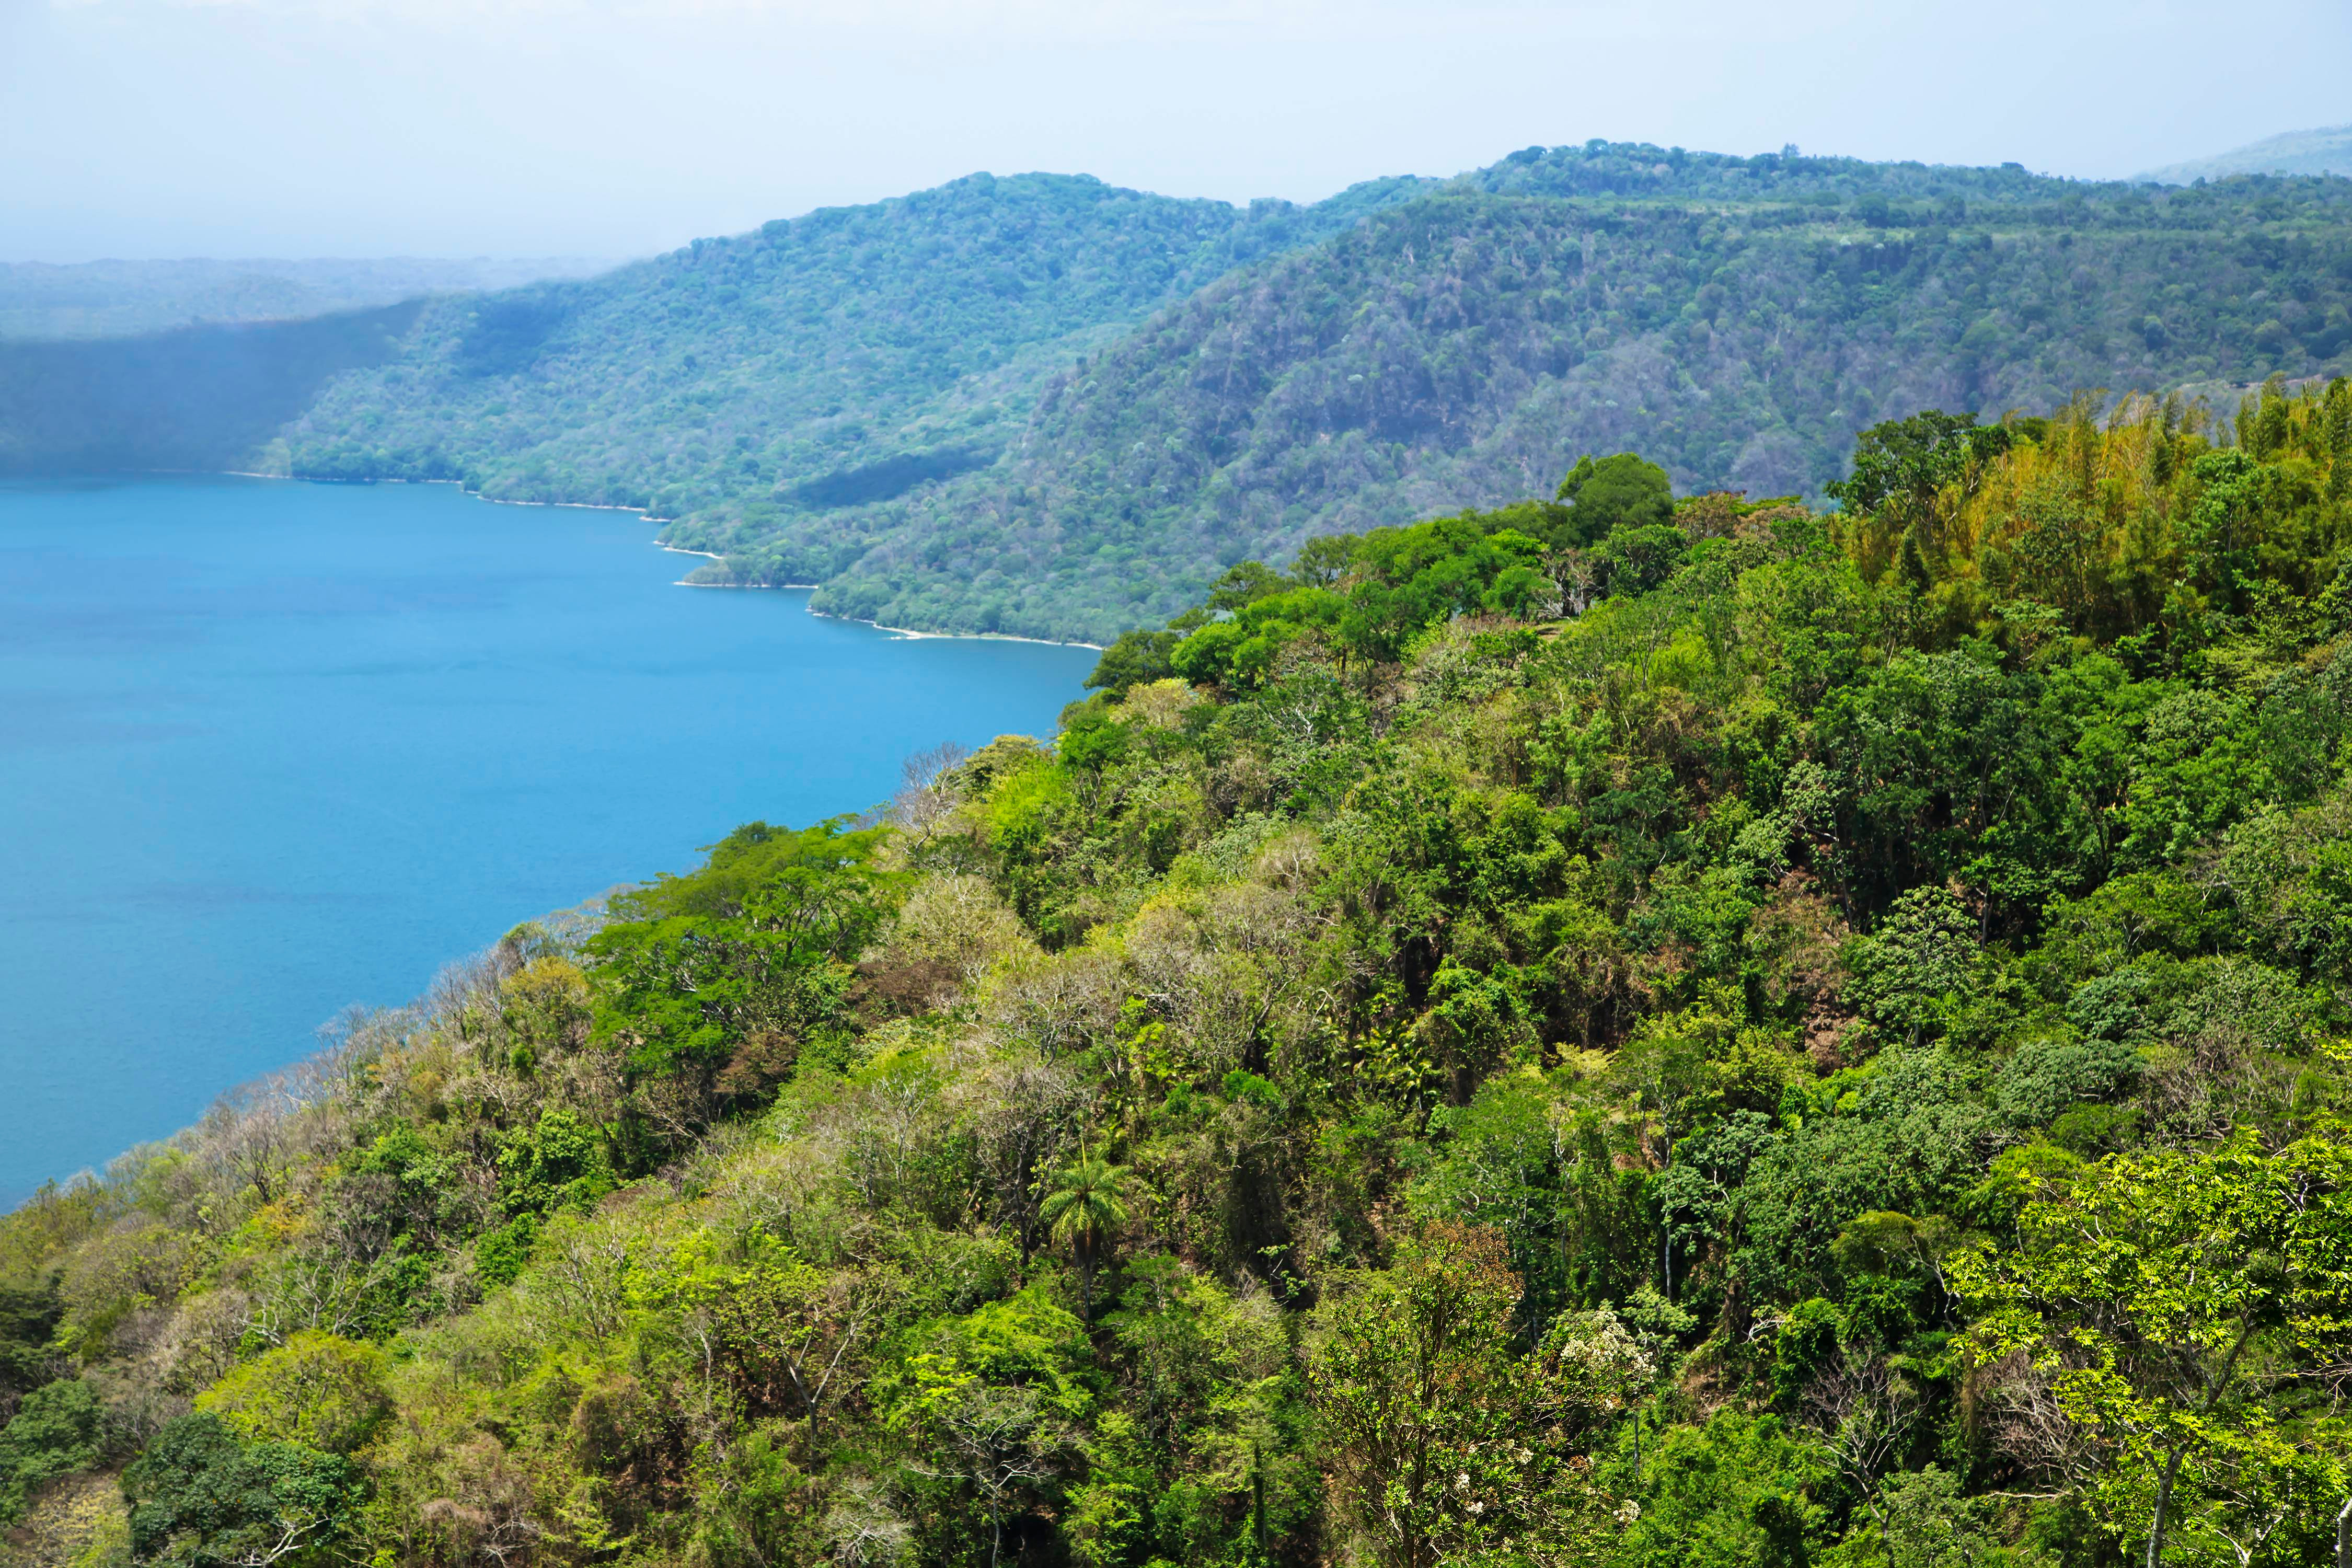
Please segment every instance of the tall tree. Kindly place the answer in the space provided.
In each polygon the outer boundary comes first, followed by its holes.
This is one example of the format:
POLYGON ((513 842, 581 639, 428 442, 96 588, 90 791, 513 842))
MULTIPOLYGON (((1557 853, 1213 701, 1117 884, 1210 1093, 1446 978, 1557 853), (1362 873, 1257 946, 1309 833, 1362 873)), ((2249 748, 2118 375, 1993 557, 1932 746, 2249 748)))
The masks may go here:
POLYGON ((1499 1232, 1440 1221, 1399 1246, 1394 1265, 1349 1279, 1318 1312, 1307 1361, 1310 1398, 1318 1417, 1334 1502, 1367 1538, 1387 1568, 1425 1568, 1500 1533, 1513 1517, 1524 1472, 1513 1446, 1519 1440, 1528 1368, 1510 1352, 1512 1318, 1521 1291, 1499 1232))
POLYGON ((1125 1197, 1128 1169, 1092 1153, 1082 1153, 1078 1161, 1053 1174, 1038 1215, 1053 1235, 1072 1247, 1081 1274, 1082 1314, 1091 1319, 1091 1281, 1104 1237, 1129 1218, 1125 1197))
POLYGON ((2031 1369, 2026 1396, 2042 1395, 2105 1459, 2089 1484, 2090 1500, 2119 1537, 2141 1541, 2147 1568, 2158 1568, 2189 1492, 2221 1514, 2260 1509, 2253 1496, 2275 1491, 2275 1478, 2301 1468, 2296 1441, 2336 1447, 2342 1438, 2331 1424, 2296 1426, 2289 1396, 2300 1384, 2338 1373, 2352 1342, 2352 1145, 2315 1135, 2267 1155, 2249 1131, 2210 1150, 2160 1149, 2107 1159, 2071 1182, 2045 1184, 2021 1209, 2019 1248, 2000 1256, 1985 1246, 1954 1258, 1949 1274, 1959 1295, 1983 1311, 1967 1342, 1979 1365, 2014 1357, 2031 1369))

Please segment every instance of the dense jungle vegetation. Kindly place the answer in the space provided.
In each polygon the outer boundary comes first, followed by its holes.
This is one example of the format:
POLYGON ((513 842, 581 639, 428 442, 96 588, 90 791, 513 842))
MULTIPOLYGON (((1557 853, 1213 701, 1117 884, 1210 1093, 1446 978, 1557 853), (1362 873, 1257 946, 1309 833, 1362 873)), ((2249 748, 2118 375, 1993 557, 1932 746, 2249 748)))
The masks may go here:
POLYGON ((0 1510, 20 1559, 82 1564, 886 1564, 1876 1565, 2318 1564, 2340 1560, 2352 1512, 2352 384, 2272 387, 2222 426, 2175 403, 2070 401, 2049 419, 1916 416, 1867 430, 1832 513, 1718 491, 1676 500, 1664 470, 1631 453, 1579 461, 1551 497, 1307 542, 1286 572, 1243 562, 1169 626, 1118 638, 1054 736, 914 758, 899 796, 871 816, 733 831, 696 868, 512 933, 404 1010, 351 1017, 318 1060, 228 1098, 201 1124, 0 1219, 0 1510))

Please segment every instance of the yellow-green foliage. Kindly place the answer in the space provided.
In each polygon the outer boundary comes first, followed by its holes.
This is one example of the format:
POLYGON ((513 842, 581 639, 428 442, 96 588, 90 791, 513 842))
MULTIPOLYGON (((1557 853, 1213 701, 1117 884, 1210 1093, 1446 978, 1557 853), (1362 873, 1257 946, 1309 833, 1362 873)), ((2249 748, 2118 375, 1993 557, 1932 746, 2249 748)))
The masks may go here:
POLYGON ((2237 575, 2250 571, 2306 595, 2324 587, 2348 542, 2343 502, 2352 483, 2352 385, 2341 380, 2289 390, 2276 378, 2247 399, 2228 432, 2202 407, 2135 397, 2115 402, 2079 396, 2051 418, 2021 421, 2011 426, 2025 439, 1946 485, 1924 518, 1886 514, 1854 524, 1848 538, 1866 577, 1895 580, 1907 574, 1933 604, 1937 622, 1962 630, 2008 601, 2031 600, 2059 609, 2075 627, 2112 638, 2242 607, 2237 575))
POLYGON ((0 1539, 0 1568, 128 1568, 132 1560, 127 1515, 117 1478, 105 1472, 73 1478, 47 1489, 28 1514, 0 1539))
POLYGON ((244 1436, 261 1441, 290 1441, 331 1453, 350 1453, 366 1443, 390 1409, 386 1387, 387 1359, 382 1347, 309 1329, 234 1369, 195 1399, 195 1408, 218 1415, 244 1436))

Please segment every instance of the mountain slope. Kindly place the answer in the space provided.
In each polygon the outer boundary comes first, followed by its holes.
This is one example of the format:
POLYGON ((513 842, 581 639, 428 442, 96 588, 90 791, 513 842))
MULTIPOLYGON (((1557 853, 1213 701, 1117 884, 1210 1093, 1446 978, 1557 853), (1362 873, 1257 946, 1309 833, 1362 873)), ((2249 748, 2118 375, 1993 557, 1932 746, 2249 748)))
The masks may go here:
POLYGON ((1138 320, 1239 264, 1320 237, 1414 187, 1414 181, 1377 182, 1307 210, 1272 201, 1244 208, 1123 191, 1083 176, 980 174, 889 203, 816 213, 733 238, 709 241, 597 279, 436 303, 401 362, 342 383, 291 432, 284 461, 295 474, 348 478, 458 478, 499 499, 576 500, 652 507, 669 516, 714 507, 754 524, 795 503, 866 500, 992 459, 1021 429, 1036 386, 1094 336, 1138 320))
POLYGON ((0 1216, 0 1565, 329 1568, 2314 1568, 2333 1562, 2352 1441, 2336 1400, 2352 1331, 2352 383, 2263 398, 2230 449, 2155 405, 1973 430, 1881 426, 1851 512, 1685 500, 1630 454, 1573 499, 1328 543, 1304 574, 1236 573, 1168 647, 1111 654, 1055 735, 919 760, 887 815, 730 832, 701 866, 512 931, 404 1008, 346 1015, 316 1059, 223 1099, 199 1124, 0 1216))
POLYGON ((1314 249, 1274 259, 1210 285, 1049 386, 1015 459, 885 503, 758 520, 688 515, 675 535, 731 557, 712 577, 823 583, 818 606, 898 625, 1088 638, 1164 619, 1225 563, 1251 555, 1280 556, 1307 537, 1503 500, 1554 480, 1580 453, 1637 446, 1664 462, 1682 489, 1819 494, 1865 424, 1921 407, 2049 410, 2081 387, 2152 387, 2341 365, 2352 329, 2352 185, 2315 180, 2273 191, 2143 191, 2042 179, 2019 170, 1949 171, 1827 160, 1639 157, 1607 147, 1519 157, 1391 211, 1314 249))
POLYGON ((2189 184, 2199 179, 2217 180, 2238 174, 2317 175, 2352 176, 2352 125, 2286 132, 2211 157, 2171 164, 2134 176, 2136 181, 2171 184, 2189 184))

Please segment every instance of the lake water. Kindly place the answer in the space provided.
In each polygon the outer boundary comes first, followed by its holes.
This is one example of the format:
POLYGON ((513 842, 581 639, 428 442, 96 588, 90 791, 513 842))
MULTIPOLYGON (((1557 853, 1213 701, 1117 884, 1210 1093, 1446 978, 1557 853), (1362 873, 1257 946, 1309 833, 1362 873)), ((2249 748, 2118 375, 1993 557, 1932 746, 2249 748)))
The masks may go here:
POLYGON ((309 1053, 318 1026, 349 1004, 404 1003, 447 960, 485 946, 519 921, 697 859, 696 850, 750 818, 800 824, 886 800, 908 753, 947 739, 975 746, 1002 732, 1046 733, 1093 662, 1090 650, 991 640, 913 639, 804 614, 805 594, 686 590, 672 584, 694 561, 651 547, 652 525, 625 512, 493 506, 447 487, 350 487, 202 479, 0 486, 0 1204, 192 1121, 219 1091, 309 1053))

